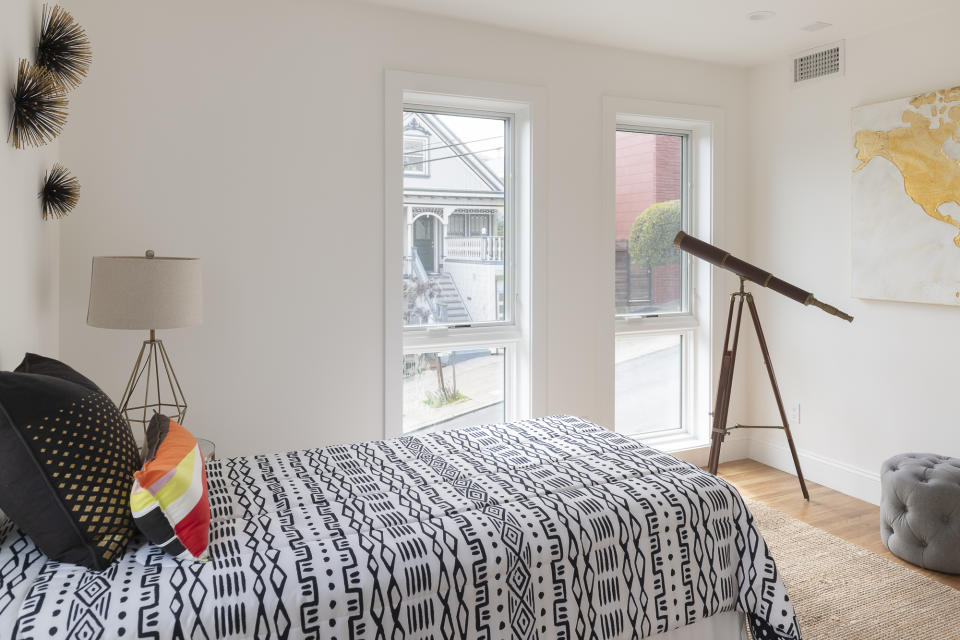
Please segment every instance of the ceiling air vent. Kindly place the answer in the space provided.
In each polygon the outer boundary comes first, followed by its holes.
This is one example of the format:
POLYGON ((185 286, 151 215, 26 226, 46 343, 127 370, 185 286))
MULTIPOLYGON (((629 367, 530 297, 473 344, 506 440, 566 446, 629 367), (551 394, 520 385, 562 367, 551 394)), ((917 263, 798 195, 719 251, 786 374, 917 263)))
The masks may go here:
POLYGON ((844 43, 841 41, 803 52, 794 57, 793 64, 793 83, 800 83, 820 78, 843 74, 844 68, 844 43))

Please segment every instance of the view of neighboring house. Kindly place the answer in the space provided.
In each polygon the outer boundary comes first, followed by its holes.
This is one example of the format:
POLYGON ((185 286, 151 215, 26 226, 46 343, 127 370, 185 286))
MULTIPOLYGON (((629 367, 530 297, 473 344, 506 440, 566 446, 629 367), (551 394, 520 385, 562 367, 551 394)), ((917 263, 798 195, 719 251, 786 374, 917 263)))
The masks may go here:
MULTIPOLYGON (((505 320, 505 168, 506 122, 500 119, 406 111, 403 123, 404 200, 403 209, 405 236, 403 288, 406 305, 405 326, 468 325, 505 320)), ((461 425, 504 421, 504 349, 475 348, 466 350, 410 354, 404 357, 403 431, 461 425)))
POLYGON ((469 121, 478 119, 407 111, 404 115, 404 216, 406 233, 405 276, 407 281, 408 325, 447 323, 458 324, 503 320, 504 272, 504 233, 503 134, 490 136, 469 121), (488 163, 488 158, 499 159, 499 166, 494 162, 488 163))

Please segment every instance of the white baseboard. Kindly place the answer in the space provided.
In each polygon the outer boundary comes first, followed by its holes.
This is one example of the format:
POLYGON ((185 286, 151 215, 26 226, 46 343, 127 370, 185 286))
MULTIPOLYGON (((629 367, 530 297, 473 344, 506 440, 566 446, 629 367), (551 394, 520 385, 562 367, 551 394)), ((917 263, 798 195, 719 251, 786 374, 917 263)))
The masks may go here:
MULTIPOLYGON (((739 437, 728 437, 721 448, 720 455, 720 461, 723 462, 737 460, 749 457, 749 438, 739 437)), ((700 467, 704 467, 708 464, 710 446, 704 446, 677 450, 669 449, 670 454, 680 459, 700 467)))
MULTIPOLYGON (((868 471, 828 457, 798 449, 798 455, 805 479, 818 483, 840 492, 879 506, 881 493, 879 472, 868 471)), ((776 443, 750 437, 747 457, 775 468, 795 475, 793 460, 786 443, 776 443)))
MULTIPOLYGON (((801 465, 806 479, 859 499, 878 505, 880 501, 880 474, 862 469, 838 460, 803 450, 797 450, 801 465)), ((786 443, 771 442, 738 434, 733 437, 728 437, 721 449, 720 462, 749 458, 795 476, 793 461, 786 443)), ((706 467, 709 455, 709 446, 703 446, 680 449, 652 444, 656 448, 667 451, 674 456, 697 466, 706 467)))

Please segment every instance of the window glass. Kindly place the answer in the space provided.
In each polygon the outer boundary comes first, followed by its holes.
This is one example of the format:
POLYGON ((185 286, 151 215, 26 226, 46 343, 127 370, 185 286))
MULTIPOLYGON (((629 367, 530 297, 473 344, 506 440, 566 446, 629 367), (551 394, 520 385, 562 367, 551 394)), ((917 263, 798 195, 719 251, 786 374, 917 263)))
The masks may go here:
POLYGON ((504 421, 504 372, 506 348, 486 347, 404 355, 403 366, 403 432, 452 428, 462 426, 499 423, 504 421))
POLYGON ((636 435, 665 430, 682 428, 683 336, 678 334, 631 334, 617 334, 615 345, 615 421, 616 431, 629 435, 636 435))
POLYGON ((630 131, 616 131, 616 167, 615 306, 617 315, 655 315, 685 311, 686 272, 680 251, 672 245, 673 238, 683 228, 685 207, 684 194, 685 139, 684 135, 630 131))
POLYGON ((404 169, 418 169, 404 172, 404 244, 403 293, 405 301, 404 325, 408 327, 439 325, 461 326, 504 321, 510 312, 508 296, 504 297, 498 285, 509 271, 508 233, 509 201, 504 182, 507 169, 508 123, 507 118, 405 110, 404 115, 404 169), (414 141, 423 145, 414 149, 414 141))
MULTIPOLYGON (((673 239, 686 223, 686 134, 651 131, 617 130, 616 138, 615 249, 615 313, 619 318, 638 317, 647 318, 688 312, 688 263, 673 245, 673 239)), ((615 343, 615 427, 618 432, 633 435, 684 428, 682 421, 688 372, 684 371, 685 353, 690 347, 696 319, 687 318, 688 325, 669 331, 646 323, 618 322, 615 343)))
POLYGON ((422 175, 427 173, 427 139, 417 136, 415 137, 409 136, 404 138, 404 173, 409 174, 422 175))

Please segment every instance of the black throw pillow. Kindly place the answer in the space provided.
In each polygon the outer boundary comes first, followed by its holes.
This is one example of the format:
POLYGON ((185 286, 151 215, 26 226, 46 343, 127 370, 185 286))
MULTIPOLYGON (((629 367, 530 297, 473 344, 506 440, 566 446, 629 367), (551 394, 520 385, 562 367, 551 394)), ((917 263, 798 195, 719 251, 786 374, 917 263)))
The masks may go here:
POLYGON ((73 382, 92 390, 100 391, 96 384, 67 365, 55 359, 31 353, 27 353, 21 363, 14 371, 18 373, 29 373, 45 375, 73 382))
POLYGON ((29 536, 51 559, 72 563, 99 570, 106 568, 121 554, 136 530, 128 503, 134 473, 141 465, 136 442, 128 423, 110 399, 91 381, 59 361, 28 353, 15 372, 0 372, 0 509, 29 536))

